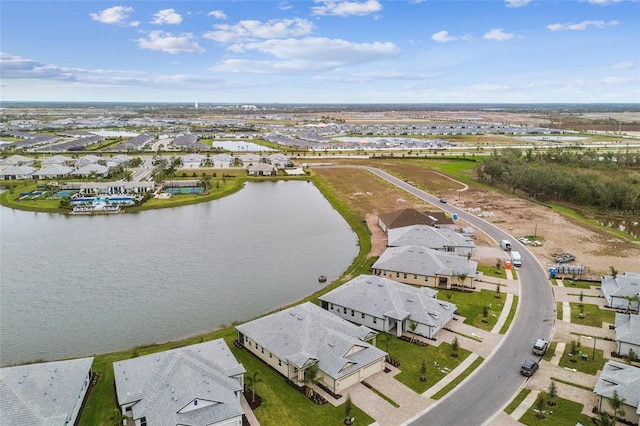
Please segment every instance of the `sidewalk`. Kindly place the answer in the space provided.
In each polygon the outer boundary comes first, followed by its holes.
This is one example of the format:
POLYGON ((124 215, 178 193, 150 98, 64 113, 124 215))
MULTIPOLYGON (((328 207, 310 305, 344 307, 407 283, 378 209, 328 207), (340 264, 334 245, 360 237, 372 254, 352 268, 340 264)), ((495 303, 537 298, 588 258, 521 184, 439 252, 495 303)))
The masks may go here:
POLYGON ((525 414, 528 410, 535 402, 540 392, 536 390, 532 390, 522 402, 510 415, 510 417, 516 420, 516 421, 525 414))
POLYGON ((422 393, 422 396, 430 398, 445 387, 452 381, 465 371, 478 357, 477 353, 473 353, 468 357, 453 370, 429 389, 422 393))

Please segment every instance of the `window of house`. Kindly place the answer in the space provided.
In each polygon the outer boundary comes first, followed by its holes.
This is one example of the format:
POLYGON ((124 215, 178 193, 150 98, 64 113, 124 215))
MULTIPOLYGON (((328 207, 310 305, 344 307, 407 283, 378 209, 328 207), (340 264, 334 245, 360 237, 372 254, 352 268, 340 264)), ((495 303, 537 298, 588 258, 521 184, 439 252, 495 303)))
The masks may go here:
POLYGON ((330 304, 330 309, 333 310, 334 310, 334 305, 332 304, 330 304))
POLYGON ((143 426, 147 426, 147 424, 146 417, 142 417, 140 421, 140 425, 143 426))
POLYGON ((264 354, 264 347, 261 348, 261 353, 264 354))
POLYGON ((396 272, 396 276, 397 278, 400 277, 400 273, 398 272, 396 272))
POLYGON ((351 310, 351 316, 354 317, 355 313, 355 311, 353 310, 351 310))
POLYGON ((403 276, 405 280, 407 277, 407 273, 404 273, 403 276))
POLYGON ((343 314, 346 314, 347 313, 347 309, 345 306, 343 309, 343 314))
POLYGON ((377 318, 375 317, 373 317, 373 323, 376 324, 377 322, 377 318))
POLYGON ((365 314, 363 312, 361 315, 362 320, 363 319, 365 318, 365 314))
POLYGON ((280 366, 282 366, 282 362, 280 359, 278 362, 279 367, 280 366))
POLYGON ((417 274, 414 274, 414 279, 417 279, 418 278, 417 274))
POLYGON ((255 347, 257 350, 259 345, 258 345, 256 341, 255 346, 255 347))

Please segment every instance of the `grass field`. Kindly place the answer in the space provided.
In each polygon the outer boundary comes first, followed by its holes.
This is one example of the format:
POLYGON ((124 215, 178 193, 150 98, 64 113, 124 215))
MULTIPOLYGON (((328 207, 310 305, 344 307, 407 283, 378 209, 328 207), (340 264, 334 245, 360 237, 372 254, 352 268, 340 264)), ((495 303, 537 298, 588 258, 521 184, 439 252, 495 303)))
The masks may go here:
POLYGON ((497 293, 493 291, 483 290, 476 292, 465 293, 452 290, 440 290, 438 294, 438 299, 449 301, 455 304, 460 315, 465 317, 464 323, 489 331, 495 325, 504 305, 506 297, 505 293, 497 293), (488 313, 485 323, 483 315, 483 307, 488 306, 488 313), (448 297, 449 293, 451 296, 450 300, 448 297))
POLYGON ((591 304, 583 304, 583 309, 580 308, 580 303, 570 302, 571 314, 571 322, 573 323, 591 326, 601 328, 604 321, 605 322, 611 324, 615 324, 615 311, 612 310, 602 309, 597 305, 591 304))
POLYGON ((519 419, 519 422, 529 426, 545 424, 556 426, 574 426, 579 423, 585 425, 593 424, 590 417, 580 414, 584 405, 575 402, 557 397, 554 399, 556 406, 550 406, 545 402, 543 405, 544 419, 540 419, 536 416, 537 412, 536 409, 538 400, 543 397, 544 401, 549 401, 547 392, 541 392, 538 398, 531 408, 519 419))

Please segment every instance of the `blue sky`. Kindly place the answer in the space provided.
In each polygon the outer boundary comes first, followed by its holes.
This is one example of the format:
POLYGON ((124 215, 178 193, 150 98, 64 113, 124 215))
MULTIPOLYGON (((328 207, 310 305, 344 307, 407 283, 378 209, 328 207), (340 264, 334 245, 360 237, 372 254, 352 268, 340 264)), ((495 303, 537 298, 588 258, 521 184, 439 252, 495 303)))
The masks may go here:
POLYGON ((7 101, 111 101, 233 103, 539 103, 640 102, 640 2, 617 0, 577 0, 435 1, 429 0, 189 1, 33 1, 3 0, 0 12, 0 70, 2 97, 7 101))

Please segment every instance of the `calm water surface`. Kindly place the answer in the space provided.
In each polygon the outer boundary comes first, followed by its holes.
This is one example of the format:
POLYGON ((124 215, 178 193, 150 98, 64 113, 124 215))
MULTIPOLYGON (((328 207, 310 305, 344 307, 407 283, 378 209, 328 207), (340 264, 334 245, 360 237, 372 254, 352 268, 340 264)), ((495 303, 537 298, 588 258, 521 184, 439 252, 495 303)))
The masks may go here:
POLYGON ((331 280, 339 276, 352 262, 358 251, 357 237, 311 182, 280 182, 249 183, 240 192, 220 200, 184 207, 108 216, 70 216, 18 211, 1 207, 0 298, 0 362, 4 365, 39 359, 47 360, 88 355, 129 348, 139 345, 177 339, 238 321, 250 319, 278 306, 300 299, 319 288, 318 275, 325 275, 331 280))

